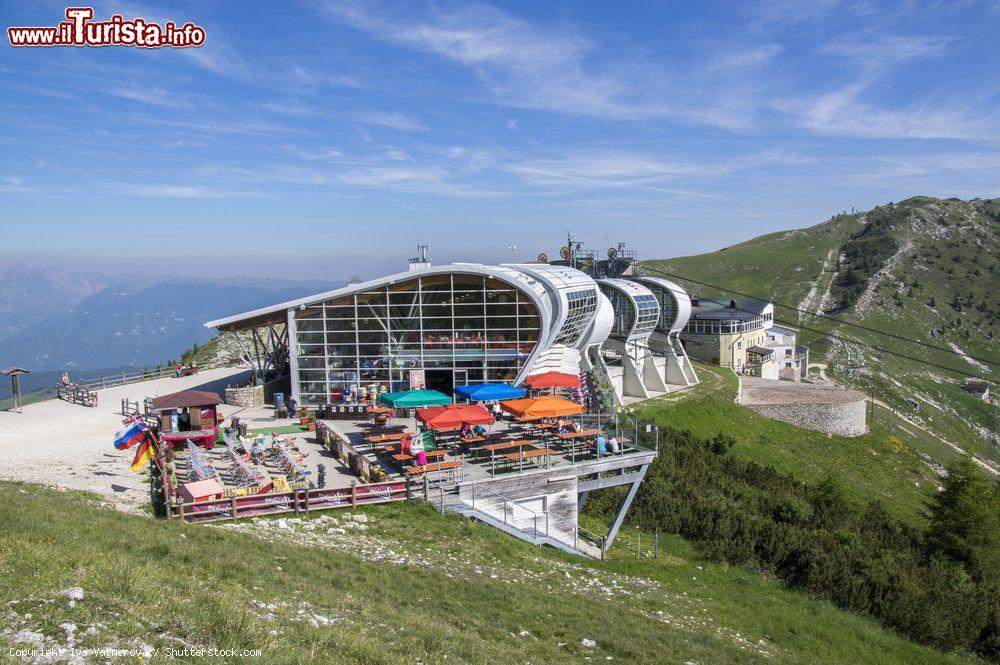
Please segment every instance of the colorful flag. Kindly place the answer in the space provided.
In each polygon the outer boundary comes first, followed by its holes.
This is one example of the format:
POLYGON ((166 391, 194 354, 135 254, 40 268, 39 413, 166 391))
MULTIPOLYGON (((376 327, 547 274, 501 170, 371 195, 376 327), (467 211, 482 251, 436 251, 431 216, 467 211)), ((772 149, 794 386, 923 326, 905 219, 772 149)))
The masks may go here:
POLYGON ((411 454, 415 455, 420 452, 427 452, 435 450, 437 448, 436 441, 433 431, 428 429, 416 436, 413 440, 410 446, 411 454))
POLYGON ((146 426, 142 420, 132 422, 115 434, 114 447, 119 450, 123 450, 128 449, 142 441, 148 428, 146 426))
POLYGON ((131 465, 131 469, 140 473, 154 455, 153 439, 153 435, 150 433, 143 436, 143 440, 138 449, 135 457, 131 465))

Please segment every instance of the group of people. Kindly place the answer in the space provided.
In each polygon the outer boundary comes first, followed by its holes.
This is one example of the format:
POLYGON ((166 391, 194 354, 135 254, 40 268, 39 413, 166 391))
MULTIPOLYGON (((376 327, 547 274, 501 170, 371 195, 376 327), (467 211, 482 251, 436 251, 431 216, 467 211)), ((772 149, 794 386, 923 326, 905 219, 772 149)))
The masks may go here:
POLYGON ((597 451, 598 457, 610 454, 617 454, 621 452, 621 445, 617 438, 613 436, 610 440, 606 438, 605 433, 602 431, 598 433, 596 439, 597 451))

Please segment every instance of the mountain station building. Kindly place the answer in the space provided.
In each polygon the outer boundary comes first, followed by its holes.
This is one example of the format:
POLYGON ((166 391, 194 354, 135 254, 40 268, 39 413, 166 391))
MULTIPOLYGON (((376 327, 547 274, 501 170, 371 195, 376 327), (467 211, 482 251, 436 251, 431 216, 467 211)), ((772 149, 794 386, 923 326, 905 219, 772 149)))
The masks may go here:
POLYGON ((288 374, 291 393, 299 404, 315 406, 356 400, 362 395, 428 387, 450 395, 454 387, 479 382, 522 383, 530 374, 547 369, 580 375, 583 394, 603 396, 617 405, 654 396, 698 382, 679 337, 691 313, 691 299, 682 288, 665 280, 634 275, 631 267, 597 279, 569 261, 495 265, 462 263, 433 267, 423 246, 406 271, 319 294, 211 321, 205 325, 239 343, 244 358, 264 382, 288 374))

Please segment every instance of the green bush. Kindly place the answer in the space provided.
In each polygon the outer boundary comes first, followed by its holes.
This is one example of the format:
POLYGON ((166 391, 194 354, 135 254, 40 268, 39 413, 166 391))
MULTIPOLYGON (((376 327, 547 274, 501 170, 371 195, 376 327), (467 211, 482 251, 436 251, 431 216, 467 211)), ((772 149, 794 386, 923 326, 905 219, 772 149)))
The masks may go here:
MULTIPOLYGON (((984 658, 1000 661, 1000 501, 1000 485, 992 488, 968 460, 952 466, 942 491, 929 500, 929 527, 923 531, 892 517, 879 501, 860 506, 851 501, 841 480, 831 474, 811 486, 770 468, 725 453, 736 441, 722 434, 705 441, 684 430, 661 430, 660 454, 651 466, 631 508, 630 521, 641 528, 676 533, 699 544, 711 558, 763 570, 790 585, 855 612, 871 616, 915 641, 942 649, 974 651, 984 658)), ((588 510, 610 518, 622 497, 621 488, 592 493, 588 510)))

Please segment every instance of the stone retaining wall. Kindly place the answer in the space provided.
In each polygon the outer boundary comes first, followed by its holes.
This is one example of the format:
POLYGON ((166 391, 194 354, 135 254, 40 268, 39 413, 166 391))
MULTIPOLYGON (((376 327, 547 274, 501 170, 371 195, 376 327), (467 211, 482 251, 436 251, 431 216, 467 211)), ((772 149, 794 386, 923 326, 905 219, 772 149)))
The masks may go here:
POLYGON ((770 418, 792 424, 804 428, 832 435, 847 436, 857 436, 867 433, 866 414, 866 402, 864 398, 856 401, 837 404, 746 404, 745 406, 755 412, 770 418))
POLYGON ((264 396, 264 387, 260 385, 250 387, 234 388, 225 388, 225 402, 230 405, 244 408, 253 407, 261 407, 265 405, 264 396))

